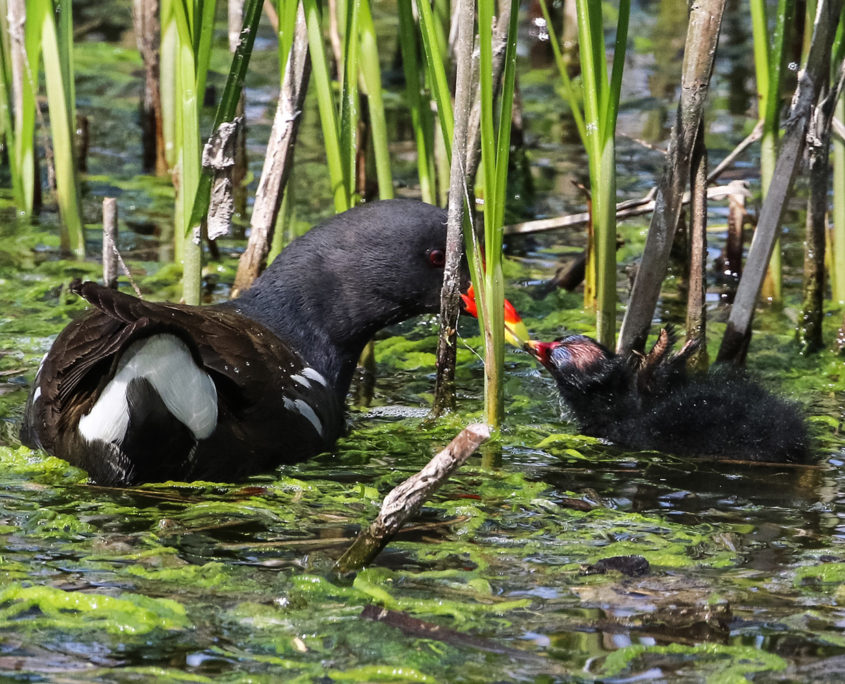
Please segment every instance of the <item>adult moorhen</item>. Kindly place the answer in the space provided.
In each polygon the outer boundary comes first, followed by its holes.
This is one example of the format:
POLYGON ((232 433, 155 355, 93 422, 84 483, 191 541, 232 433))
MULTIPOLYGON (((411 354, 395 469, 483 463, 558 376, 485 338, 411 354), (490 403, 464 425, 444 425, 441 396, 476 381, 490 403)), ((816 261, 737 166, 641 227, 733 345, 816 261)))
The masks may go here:
POLYGON ((71 288, 94 307, 59 334, 39 368, 26 407, 21 433, 22 443, 40 448, 86 470, 95 483, 124 486, 149 481, 182 480, 236 480, 281 464, 299 461, 331 448, 342 432, 344 400, 362 347, 380 328, 439 307, 445 253, 446 211, 417 201, 391 200, 366 204, 336 216, 292 242, 248 290, 232 301, 205 307, 149 302, 91 283, 75 283, 71 288))
POLYGON ((806 424, 795 406, 773 395, 739 371, 717 367, 701 377, 689 377, 685 371, 686 361, 697 345, 688 342, 678 353, 672 354, 673 334, 663 329, 654 347, 646 357, 624 359, 587 336, 574 335, 555 342, 528 342, 525 347, 554 377, 562 399, 583 434, 604 438, 622 447, 645 450, 655 450, 682 455, 776 462, 806 461, 810 450, 806 424))

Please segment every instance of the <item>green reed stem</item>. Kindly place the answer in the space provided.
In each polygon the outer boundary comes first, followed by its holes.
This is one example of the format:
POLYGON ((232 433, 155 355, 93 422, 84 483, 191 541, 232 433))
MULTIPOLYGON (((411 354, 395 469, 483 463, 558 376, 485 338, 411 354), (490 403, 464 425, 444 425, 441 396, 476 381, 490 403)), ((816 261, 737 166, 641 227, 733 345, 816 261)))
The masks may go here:
POLYGON ((370 139, 372 143, 380 199, 389 199, 393 197, 393 183, 388 142, 389 138, 383 98, 381 73, 376 33, 369 0, 361 0, 359 21, 360 39, 360 63, 362 76, 368 99, 370 127, 370 139))
MULTIPOLYGON (((162 68, 159 79, 162 115, 162 132, 165 148, 165 157, 168 168, 172 170, 176 164, 176 70, 172 68, 162 68)), ((173 8, 174 0, 160 0, 160 64, 174 65, 176 62, 178 34, 173 8)))
POLYGON ((13 99, 12 84, 11 52, 8 15, 8 3, 4 0, 0 0, 0 75, 2 79, 0 86, 0 130, 9 160, 10 173, 15 201, 18 207, 23 207, 23 200, 21 182, 15 164, 14 112, 11 104, 13 99))
MULTIPOLYGON (((829 256, 830 262, 830 275, 833 303, 840 305, 845 304, 845 141, 835 134, 832 138, 833 158, 833 174, 832 249, 829 256)), ((832 52, 831 68, 832 78, 836 77, 838 66, 845 57, 845 22, 843 17, 839 24, 832 52)), ((841 97, 836 104, 834 115, 840 121, 845 121, 845 98, 841 97)))
POLYGON ((481 172, 484 179, 484 251, 485 257, 483 269, 476 263, 475 271, 483 271, 482 287, 476 287, 476 294, 484 311, 482 323, 485 346, 485 420, 494 427, 501 426, 504 416, 503 374, 504 370, 504 283, 502 267, 502 252, 512 111, 515 82, 516 52, 516 37, 518 2, 511 2, 501 95, 497 107, 493 78, 493 56, 492 33, 494 2, 490 0, 479 0, 478 7, 479 44, 480 50, 479 67, 481 114, 481 172))
POLYGON ((426 202, 436 203, 436 177, 434 161, 433 121, 427 97, 423 97, 423 85, 420 75, 424 67, 420 60, 419 47, 417 39, 417 29, 413 17, 411 0, 398 0, 399 22, 399 40, 402 56, 406 87, 405 94, 411 116, 412 126, 416 141, 418 174, 422 199, 426 202))
MULTIPOLYGON (((774 32, 770 34, 765 0, 750 0, 750 7, 752 22, 753 46, 759 102, 758 106, 763 126, 761 141, 761 194, 764 199, 771 181, 777 156, 779 133, 780 90, 784 66, 784 49, 786 28, 791 22, 794 11, 794 0, 779 0, 777 10, 774 32)), ((769 266, 772 299, 776 302, 782 301, 782 263, 779 239, 775 246, 769 266)))
MULTIPOLYGON (((217 108, 212 129, 212 136, 223 123, 230 122, 236 117, 238 106, 262 11, 263 0, 245 0, 243 12, 243 27, 241 31, 239 43, 233 55, 231 65, 220 101, 217 108)), ((208 212, 213 175, 210 169, 203 168, 193 202, 188 229, 194 231, 199 229, 208 212)))
POLYGON ((285 70, 290 49, 294 39, 298 3, 290 0, 276 0, 276 8, 279 21, 278 32, 278 47, 279 69, 280 79, 284 77, 285 70))
POLYGON ((428 0, 417 0, 416 4, 418 10, 423 50, 429 76, 432 86, 434 100, 438 109, 438 118, 447 155, 447 159, 451 160, 451 142, 453 138, 454 118, 452 107, 451 95, 446 74, 446 53, 442 37, 428 0))
POLYGON ((31 216, 35 208, 36 187, 40 182, 37 166, 34 135, 36 120, 36 98, 39 72, 38 68, 42 37, 41 22, 35 20, 26 22, 26 10, 24 0, 8 0, 10 25, 25 24, 22 39, 18 31, 14 33, 10 44, 13 88, 15 155, 14 162, 21 189, 18 207, 26 216, 31 216))
POLYGON ((560 41, 554 32, 554 28, 547 5, 546 0, 538 0, 545 21, 555 61, 562 84, 565 97, 568 103, 583 146, 587 147, 587 137, 578 91, 571 81, 560 48, 560 41))
POLYGON ((344 175, 351 206, 357 203, 356 193, 356 160, 358 144, 358 125, 360 117, 360 97, 358 85, 360 54, 360 42, 358 37, 360 10, 360 0, 351 0, 347 2, 338 2, 338 25, 344 25, 345 29, 342 42, 343 63, 337 67, 342 77, 340 88, 340 148, 344 170, 344 175))
MULTIPOLYGON (((73 38, 70 0, 60 0, 55 3, 30 3, 28 19, 41 26, 41 44, 45 73, 45 78, 56 179, 56 193, 62 226, 61 239, 63 248, 72 251, 77 258, 85 258, 84 230, 81 211, 80 189, 74 142, 76 122, 73 79, 73 38)), ((29 53, 30 64, 38 59, 37 54, 29 53)))
POLYGON ((176 26, 175 124, 176 167, 178 171, 175 217, 175 240, 177 256, 180 252, 183 268, 183 301, 189 304, 198 304, 200 299, 202 259, 201 237, 199 227, 190 222, 201 175, 201 149, 199 127, 199 108, 204 89, 210 56, 215 0, 173 0, 170 10, 176 26))
POLYGON ((340 213, 351 207, 352 200, 342 154, 331 80, 322 35, 320 10, 316 0, 302 0, 305 12, 312 69, 312 79, 316 90, 326 157, 329 171, 335 210, 340 213))
POLYGON ((588 278, 593 275, 595 279, 597 337, 605 346, 614 347, 616 316, 616 216, 615 132, 627 39, 630 0, 620 1, 613 63, 610 80, 608 82, 602 19, 601 4, 584 0, 577 0, 577 6, 585 125, 592 197, 593 241, 588 264, 588 278))

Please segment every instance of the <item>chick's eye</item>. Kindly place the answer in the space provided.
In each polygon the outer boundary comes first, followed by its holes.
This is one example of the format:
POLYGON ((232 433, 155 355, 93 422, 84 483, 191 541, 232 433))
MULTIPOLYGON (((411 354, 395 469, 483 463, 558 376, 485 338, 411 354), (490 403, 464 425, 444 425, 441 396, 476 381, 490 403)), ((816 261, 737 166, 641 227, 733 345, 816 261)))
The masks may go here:
POLYGON ((437 249, 432 249, 428 251, 428 260, 431 265, 439 268, 445 266, 445 254, 443 250, 437 249))

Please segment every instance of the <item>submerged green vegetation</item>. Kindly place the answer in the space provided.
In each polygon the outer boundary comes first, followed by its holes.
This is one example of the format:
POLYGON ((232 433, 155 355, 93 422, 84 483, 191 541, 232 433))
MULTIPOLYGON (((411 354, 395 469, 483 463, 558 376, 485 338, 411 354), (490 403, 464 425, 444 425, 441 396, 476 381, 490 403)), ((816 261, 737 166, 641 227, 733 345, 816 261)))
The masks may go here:
MULTIPOLYGON (((123 490, 88 486, 84 472, 15 444, 14 421, 22 407, 24 388, 6 382, 1 399, 7 447, 0 448, 0 629, 26 677, 57 672, 93 680, 121 677, 231 681, 249 675, 309 681, 322 676, 341 681, 486 681, 492 669, 510 681, 631 676, 658 667, 666 676, 734 682, 754 673, 800 677, 812 663, 844 651, 841 581, 845 559, 839 541, 838 407, 843 385, 840 360, 830 354, 785 364, 792 338, 763 315, 752 361, 757 372, 792 396, 803 398, 819 438, 820 465, 800 468, 720 464, 645 453, 627 453, 578 434, 559 420, 551 383, 524 353, 506 357, 508 418, 501 440, 501 469, 484 470, 478 457, 449 481, 371 567, 348 579, 334 577, 331 566, 358 530, 375 516, 386 491, 419 468, 465 424, 482 413, 480 337, 465 337, 457 359, 462 412, 431 426, 423 417, 432 384, 436 329, 430 321, 407 326, 377 341, 380 378, 374 409, 352 411, 350 432, 333 453, 244 483, 168 483, 123 490), (458 632, 440 641, 361 617, 371 604, 458 632), (584 572, 605 557, 629 555, 645 557, 651 571, 640 577, 584 572)), ((29 229, 0 247, 0 294, 15 306, 3 313, 1 373, 34 366, 55 332, 83 307, 59 285, 68 273, 93 277, 98 267, 51 260, 50 233, 29 229), (20 276, 21 259, 35 268, 32 276, 20 276)), ((592 332, 579 294, 559 294, 538 303, 517 289, 512 298, 540 337, 551 337, 562 328, 592 332)), ((135 262, 139 284, 148 292, 161 281, 156 262, 135 262)), ((508 263, 510 282, 536 277, 532 269, 508 263)))
MULTIPOLYGON (((785 631, 822 654, 845 646, 837 625, 842 567, 805 539, 807 522, 783 509, 773 517, 760 510, 766 495, 708 512, 739 472, 709 464, 698 466, 700 476, 721 484, 685 493, 701 499, 698 513, 656 510, 679 495, 669 490, 652 502, 599 501, 608 493, 597 488, 590 497, 552 482, 563 477, 581 490, 587 465, 597 480, 612 478, 619 468, 627 469, 627 487, 648 489, 655 482, 688 477, 687 464, 662 456, 618 454, 589 440, 562 435, 541 449, 537 427, 522 430, 507 453, 522 462, 494 472, 472 465, 450 481, 424 510, 420 521, 399 536, 375 566, 359 573, 351 583, 330 576, 331 561, 349 541, 350 531, 374 516, 385 489, 420 466, 448 431, 419 432, 417 420, 372 420, 341 445, 338 454, 243 484, 167 484, 126 491, 87 487, 82 473, 23 449, 0 449, 3 477, 0 630, 21 636, 38 631, 38 647, 25 657, 55 658, 54 667, 102 674, 123 662, 161 667, 163 676, 248 673, 372 680, 381 671, 388 680, 484 679, 485 667, 504 668, 508 679, 529 680, 542 673, 593 678, 633 672, 655 659, 671 671, 717 677, 786 669, 789 658, 777 654, 777 635, 785 631), (360 617, 361 610, 371 603, 466 633, 466 643, 419 639, 360 617), (645 556, 653 571, 641 578, 584 574, 583 568, 611 555, 645 556), (606 652, 601 635, 604 630, 634 639, 628 648, 606 652), (777 574, 765 567, 774 528, 782 558, 777 574), (675 641, 672 646, 637 643, 639 635, 675 641), (570 496, 584 503, 594 497, 592 510, 574 510, 570 496), (761 650, 751 643, 758 633, 775 648, 761 650), (508 649, 524 651, 517 660, 508 649)), ((796 506, 813 494, 813 484, 765 473, 771 491, 796 506)))
MULTIPOLYGON (((842 439, 843 361, 830 350, 810 358, 797 356, 792 328, 777 310, 758 314, 749 365, 754 373, 805 408, 817 440, 817 463, 798 467, 722 463, 624 451, 583 436, 561 419, 552 382, 525 353, 505 353, 506 420, 498 443, 500 467, 486 470, 477 456, 445 484, 372 566, 351 578, 335 577, 331 567, 361 526, 372 520, 386 491, 417 470, 464 425, 483 414, 481 344, 474 321, 462 321, 457 358, 458 412, 432 424, 425 418, 433 386, 436 323, 428 318, 385 331, 376 342, 379 377, 372 408, 350 410, 350 431, 333 453, 242 483, 167 483, 126 490, 90 486, 83 472, 19 445, 16 433, 28 382, 55 334, 84 307, 66 288, 72 277, 98 278, 100 264, 60 259, 56 216, 47 209, 37 227, 17 219, 10 190, 0 193, 0 603, 0 672, 21 681, 58 678, 80 681, 483 681, 553 681, 661 678, 683 681, 817 681, 842 677, 845 648, 842 439), (643 556, 650 569, 638 577, 594 570, 602 558, 643 556), (400 627, 361 614, 370 605, 405 614, 400 627), (425 623, 448 629, 439 637, 423 630, 425 623)), ((105 194, 117 194, 122 208, 121 250, 144 294, 152 298, 179 298, 178 270, 161 260, 174 199, 170 181, 142 176, 132 150, 139 61, 133 48, 85 41, 76 47, 77 85, 95 134, 82 196, 90 245, 97 245, 97 201, 105 194)), ((522 95, 538 215, 577 210, 582 199, 567 181, 589 166, 559 110, 558 74, 548 67, 521 74, 522 95), (554 145, 530 141, 537 131, 553 133, 554 145)), ((553 339, 565 330, 595 335, 594 320, 580 293, 556 292, 534 300, 531 285, 553 273, 558 257, 581 250, 583 235, 566 232, 524 240, 506 237, 511 257, 504 264, 507 293, 538 339, 553 339)), ((331 191, 321 154, 311 148, 292 179, 299 222, 311 222, 331 212, 331 191)), ((652 185, 661 157, 623 137, 618 148, 620 191, 638 197, 652 185)), ((653 129, 655 141, 665 136, 666 93, 637 100, 624 88, 619 117, 623 130, 653 129)), ((755 124, 752 118, 730 113, 727 103, 735 94, 725 86, 712 97, 721 122, 707 137, 713 154, 726 153, 755 124)), ((225 297, 234 276, 233 241, 204 272, 205 299, 225 297)), ((261 75, 277 56, 272 49, 254 56, 257 72, 247 79, 258 107, 271 108, 277 76, 261 75)), ((795 214, 785 244, 785 307, 796 306, 800 245, 795 214)), ((623 268, 639 256, 648 219, 620 223, 625 243, 616 255, 623 268)), ((663 321, 677 318, 681 273, 672 273, 661 304, 663 321)), ((712 357, 723 330, 724 310, 714 286, 709 331, 712 357)), ((649 54, 652 26, 632 15, 630 38, 649 54)), ((320 141, 320 117, 314 107, 304 112, 302 140, 320 141)), ((396 153, 394 174, 412 186, 417 173, 415 160, 396 153)), ((723 84, 745 58, 728 54, 719 68, 723 84)), ((384 100, 393 127, 404 126, 394 92, 384 100)), ((824 336, 831 341, 843 312, 830 308, 824 336)), ((256 113, 251 127, 266 138, 270 114, 256 113)), ((715 205, 710 226, 718 249, 722 205, 715 205)), ((210 79, 221 82, 226 60, 213 58, 210 79)), ((260 171, 261 147, 255 146, 251 171, 260 171)), ((631 79, 662 75, 654 65, 631 79)))

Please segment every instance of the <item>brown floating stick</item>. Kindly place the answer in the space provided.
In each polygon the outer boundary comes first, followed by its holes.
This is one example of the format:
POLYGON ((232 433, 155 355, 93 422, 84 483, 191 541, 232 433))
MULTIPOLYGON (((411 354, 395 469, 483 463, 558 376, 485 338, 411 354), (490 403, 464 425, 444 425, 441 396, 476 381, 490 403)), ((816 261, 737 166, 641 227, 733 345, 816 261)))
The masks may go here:
POLYGON ((490 437, 490 427, 483 424, 471 424, 459 433, 448 446, 431 459, 423 469, 403 482, 388 493, 383 502, 379 515, 366 529, 361 532, 352 544, 336 562, 335 571, 342 574, 354 571, 363 567, 373 560, 395 535, 407 519, 415 514, 432 493, 490 437))

